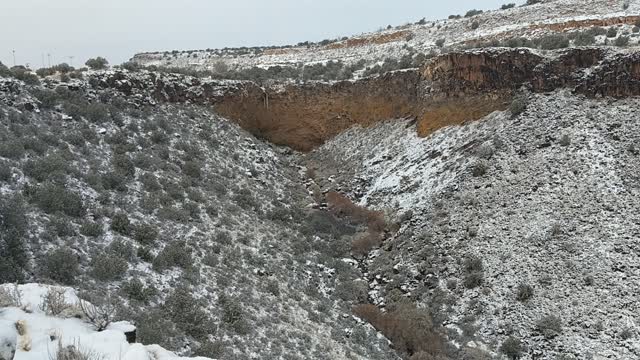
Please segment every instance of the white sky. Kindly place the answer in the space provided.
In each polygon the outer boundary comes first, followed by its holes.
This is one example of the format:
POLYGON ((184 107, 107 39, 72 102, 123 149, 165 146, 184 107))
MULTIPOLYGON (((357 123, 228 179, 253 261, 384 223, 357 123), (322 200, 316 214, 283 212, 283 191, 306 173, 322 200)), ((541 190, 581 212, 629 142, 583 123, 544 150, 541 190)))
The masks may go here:
POLYGON ((463 14, 470 9, 495 9, 508 2, 522 3, 522 0, 462 0, 440 1, 416 0, 156 0, 0 0, 0 61, 9 66, 13 65, 12 50, 16 51, 16 62, 36 68, 42 66, 42 55, 51 55, 51 63, 70 62, 69 56, 74 56, 72 63, 76 66, 83 64, 88 57, 104 56, 113 64, 123 63, 139 51, 182 50, 246 46, 294 44, 305 40, 314 41, 372 31, 387 25, 398 25, 416 21, 423 17, 433 20, 446 17, 450 14, 463 14))

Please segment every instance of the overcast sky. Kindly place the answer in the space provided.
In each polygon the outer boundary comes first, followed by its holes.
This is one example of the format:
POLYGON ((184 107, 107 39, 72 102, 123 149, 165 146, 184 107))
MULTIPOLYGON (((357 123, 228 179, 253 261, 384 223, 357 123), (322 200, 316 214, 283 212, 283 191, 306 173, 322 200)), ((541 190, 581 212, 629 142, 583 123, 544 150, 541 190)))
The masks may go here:
POLYGON ((0 17, 0 61, 9 66, 13 65, 12 50, 15 50, 17 64, 29 63, 34 69, 42 65, 42 54, 48 64, 47 54, 51 54, 51 63, 70 62, 69 56, 74 56, 72 65, 79 66, 89 57, 104 56, 113 64, 123 63, 138 52, 176 49, 183 50, 245 46, 294 44, 306 40, 315 41, 373 31, 388 24, 399 25, 422 18, 439 19, 454 13, 463 13, 472 8, 495 9, 505 2, 523 2, 504 0, 456 0, 444 1, 420 0, 155 0, 1 0, 0 17))

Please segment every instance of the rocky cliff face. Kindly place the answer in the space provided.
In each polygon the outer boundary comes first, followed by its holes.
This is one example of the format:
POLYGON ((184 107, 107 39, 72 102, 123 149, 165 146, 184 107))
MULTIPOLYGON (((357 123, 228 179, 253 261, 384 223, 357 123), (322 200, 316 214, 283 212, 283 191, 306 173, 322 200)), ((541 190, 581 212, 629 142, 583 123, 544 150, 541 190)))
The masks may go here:
POLYGON ((636 53, 613 53, 601 48, 581 48, 561 51, 546 57, 524 49, 500 49, 446 54, 431 60, 420 69, 386 74, 381 77, 331 84, 290 85, 277 90, 244 85, 242 91, 236 91, 214 101, 217 111, 241 124, 245 128, 278 144, 283 144, 302 150, 309 150, 355 124, 367 126, 385 119, 410 117, 417 119, 419 135, 425 136, 442 127, 479 119, 494 111, 506 109, 519 89, 523 86, 534 92, 545 92, 564 87, 588 96, 607 96, 622 97, 640 94, 640 56, 636 53))

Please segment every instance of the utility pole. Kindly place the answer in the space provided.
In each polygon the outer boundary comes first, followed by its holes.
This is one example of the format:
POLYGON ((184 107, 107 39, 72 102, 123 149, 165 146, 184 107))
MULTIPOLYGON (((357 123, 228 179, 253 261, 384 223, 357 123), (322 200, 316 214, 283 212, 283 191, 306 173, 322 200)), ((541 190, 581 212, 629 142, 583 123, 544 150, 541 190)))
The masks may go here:
POLYGON ((44 53, 41 54, 42 58, 42 66, 44 69, 45 65, 45 57, 44 53))
POLYGON ((49 53, 47 54, 48 58, 48 66, 51 67, 51 54, 49 53))
POLYGON ((12 50, 13 58, 13 65, 16 66, 16 59, 15 54, 15 50, 16 49, 12 50))

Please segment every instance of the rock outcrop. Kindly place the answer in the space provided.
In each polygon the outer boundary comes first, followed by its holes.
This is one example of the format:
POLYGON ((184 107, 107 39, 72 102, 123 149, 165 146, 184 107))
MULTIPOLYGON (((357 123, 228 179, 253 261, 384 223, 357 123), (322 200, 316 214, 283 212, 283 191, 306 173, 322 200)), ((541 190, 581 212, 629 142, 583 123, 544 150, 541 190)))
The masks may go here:
POLYGON ((416 120, 419 135, 425 136, 442 127, 479 119, 496 110, 505 110, 517 92, 524 88, 534 92, 549 92, 562 87, 590 97, 606 96, 623 97, 640 95, 640 52, 618 52, 607 48, 587 47, 566 49, 542 55, 528 49, 497 48, 450 53, 433 58, 420 68, 393 72, 377 77, 331 83, 279 84, 263 87, 252 82, 203 79, 175 74, 141 72, 134 76, 125 72, 95 73, 92 81, 100 87, 117 89, 136 101, 147 102, 185 102, 213 106, 222 115, 235 121, 247 130, 274 143, 305 151, 310 150, 355 124, 368 126, 383 120, 398 118, 411 118, 416 120))

